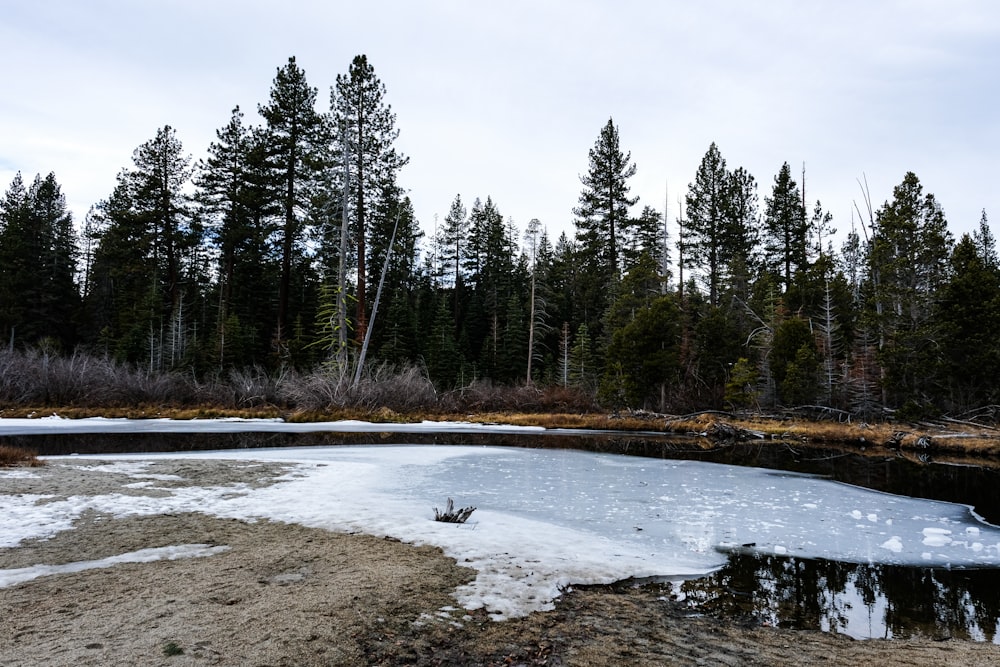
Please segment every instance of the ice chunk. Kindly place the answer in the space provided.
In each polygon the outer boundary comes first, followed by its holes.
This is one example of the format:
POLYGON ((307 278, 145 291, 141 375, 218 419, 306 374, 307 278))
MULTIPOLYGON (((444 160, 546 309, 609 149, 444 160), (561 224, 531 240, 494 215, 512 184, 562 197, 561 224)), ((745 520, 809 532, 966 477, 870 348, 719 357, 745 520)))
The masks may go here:
MULTIPOLYGON (((881 547, 895 553, 901 553, 903 549, 903 544, 901 538, 898 536, 892 536, 891 538, 883 543, 881 547)), ((924 554, 924 558, 929 558, 931 554, 924 554)))
POLYGON ((949 536, 952 531, 940 528, 929 527, 922 530, 924 537, 923 544, 927 546, 936 547, 943 547, 951 544, 953 540, 949 536))

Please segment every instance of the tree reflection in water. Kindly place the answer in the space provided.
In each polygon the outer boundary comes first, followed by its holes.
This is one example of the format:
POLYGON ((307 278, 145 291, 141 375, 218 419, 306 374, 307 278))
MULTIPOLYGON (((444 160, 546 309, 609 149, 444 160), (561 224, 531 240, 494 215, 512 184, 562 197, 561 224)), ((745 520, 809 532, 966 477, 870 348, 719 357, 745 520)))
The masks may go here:
POLYGON ((780 627, 829 631, 860 638, 951 638, 1000 643, 1000 571, 993 569, 929 569, 876 564, 863 564, 740 553, 732 553, 724 567, 707 577, 673 584, 674 595, 696 609, 780 627))

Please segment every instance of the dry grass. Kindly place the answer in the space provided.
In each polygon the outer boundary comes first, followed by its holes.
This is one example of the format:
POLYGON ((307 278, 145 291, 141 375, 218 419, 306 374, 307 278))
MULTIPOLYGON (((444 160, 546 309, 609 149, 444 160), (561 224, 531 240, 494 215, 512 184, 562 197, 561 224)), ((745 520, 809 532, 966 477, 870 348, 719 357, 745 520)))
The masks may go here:
POLYGON ((873 448, 916 452, 930 450, 939 458, 941 454, 962 454, 977 457, 1000 457, 1000 431, 984 427, 956 424, 915 424, 818 421, 761 417, 733 418, 712 413, 705 413, 687 418, 666 420, 664 430, 680 434, 708 434, 715 424, 722 423, 760 435, 763 439, 784 442, 793 441, 817 444, 846 445, 861 449, 873 448))
POLYGON ((17 466, 30 467, 39 467, 44 465, 44 462, 38 459, 36 452, 24 448, 0 445, 0 467, 13 467, 17 466))
POLYGON ((433 420, 441 418, 438 412, 412 412, 400 413, 386 406, 373 409, 350 407, 326 410, 298 410, 284 416, 287 422, 294 423, 307 423, 348 420, 368 421, 374 423, 417 423, 424 420, 433 420))
POLYGON ((756 434, 765 439, 778 440, 792 440, 814 442, 833 442, 863 445, 868 444, 881 444, 889 440, 898 427, 890 424, 844 423, 829 421, 813 421, 802 419, 789 419, 755 416, 741 417, 708 412, 686 417, 666 419, 663 426, 664 430, 680 434, 704 434, 710 431, 714 425, 722 423, 756 434))
POLYGON ((0 411, 0 418, 33 418, 45 416, 56 416, 68 419, 80 419, 92 417, 135 419, 151 419, 160 418, 183 419, 242 418, 250 419, 254 418, 261 419, 277 418, 285 416, 282 411, 274 407, 241 409, 216 406, 188 407, 174 407, 163 405, 133 405, 135 406, 83 407, 36 407, 20 406, 6 407, 0 411))
POLYGON ((663 431, 664 420, 633 416, 617 416, 594 412, 586 413, 530 413, 508 412, 486 412, 465 415, 461 418, 478 423, 498 423, 522 426, 535 426, 549 428, 633 431, 663 431))

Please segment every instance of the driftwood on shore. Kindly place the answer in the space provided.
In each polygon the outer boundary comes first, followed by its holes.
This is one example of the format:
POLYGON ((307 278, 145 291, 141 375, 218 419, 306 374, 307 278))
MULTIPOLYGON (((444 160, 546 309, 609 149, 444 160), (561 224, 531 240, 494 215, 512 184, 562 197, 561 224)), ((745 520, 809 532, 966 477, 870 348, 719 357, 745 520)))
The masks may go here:
POLYGON ((435 517, 435 521, 454 523, 465 523, 471 514, 475 511, 476 507, 467 507, 455 510, 453 499, 449 497, 447 500, 446 508, 443 512, 434 507, 435 517))

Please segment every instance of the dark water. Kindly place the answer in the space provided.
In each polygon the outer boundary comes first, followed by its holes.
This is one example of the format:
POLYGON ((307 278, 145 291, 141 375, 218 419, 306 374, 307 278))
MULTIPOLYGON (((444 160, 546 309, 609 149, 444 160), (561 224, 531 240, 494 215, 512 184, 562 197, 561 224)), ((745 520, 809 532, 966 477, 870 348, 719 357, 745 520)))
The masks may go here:
POLYGON ((617 586, 642 586, 686 604, 692 612, 723 617, 745 624, 835 632, 859 639, 894 638, 961 639, 1000 643, 1000 571, 993 569, 950 570, 789 558, 763 555, 731 554, 726 565, 710 576, 684 581, 623 581, 617 586))
MULTIPOLYGON (((957 638, 1000 643, 1000 569, 954 570, 848 563, 731 553, 725 566, 708 577, 677 583, 649 583, 701 613, 717 614, 751 623, 843 633, 858 638, 904 637, 957 638)), ((659 458, 696 460, 818 474, 838 481, 891 493, 968 504, 989 523, 1000 525, 1000 472, 986 467, 919 462, 894 455, 875 457, 862 454, 772 443, 713 446, 703 441, 665 437, 655 434, 588 433, 508 434, 315 433, 242 433, 172 434, 150 433, 23 436, 0 437, 0 444, 30 447, 41 454, 160 452, 242 448, 360 444, 449 444, 563 448, 659 458)))

